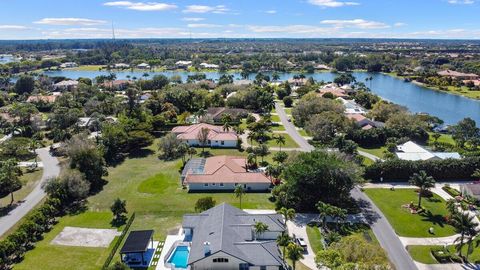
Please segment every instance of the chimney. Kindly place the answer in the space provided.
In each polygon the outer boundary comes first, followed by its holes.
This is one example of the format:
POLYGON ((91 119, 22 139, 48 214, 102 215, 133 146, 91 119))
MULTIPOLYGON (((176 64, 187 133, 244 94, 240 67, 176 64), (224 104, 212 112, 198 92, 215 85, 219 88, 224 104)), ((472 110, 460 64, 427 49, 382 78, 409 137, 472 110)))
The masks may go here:
POLYGON ((211 251, 210 246, 210 242, 207 241, 203 243, 204 245, 204 254, 205 256, 210 255, 211 251))

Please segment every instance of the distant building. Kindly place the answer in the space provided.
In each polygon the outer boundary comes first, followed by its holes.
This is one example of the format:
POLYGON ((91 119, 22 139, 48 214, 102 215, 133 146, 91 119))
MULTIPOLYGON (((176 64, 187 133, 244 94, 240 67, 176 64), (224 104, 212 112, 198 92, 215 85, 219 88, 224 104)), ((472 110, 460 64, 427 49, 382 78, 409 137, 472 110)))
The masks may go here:
POLYGON ((396 155, 399 159, 406 160, 414 161, 423 160, 439 160, 452 158, 453 159, 461 159, 460 154, 455 152, 431 152, 427 150, 419 145, 411 141, 405 143, 397 146, 397 150, 396 155))
POLYGON ((469 184, 464 184, 460 185, 460 189, 462 196, 467 196, 467 195, 475 198, 478 200, 480 200, 480 184, 478 183, 473 183, 469 184))
POLYGON ((127 80, 115 80, 113 81, 106 81, 101 84, 102 87, 106 88, 106 89, 119 91, 124 90, 130 86, 134 82, 127 80))
POLYGON ((140 63, 142 64, 138 64, 137 67, 139 69, 150 69, 151 67, 149 64, 145 63, 140 63))
POLYGON ((319 91, 319 95, 323 97, 325 94, 330 93, 335 97, 340 98, 349 98, 348 89, 343 89, 337 86, 336 84, 332 83, 331 84, 327 84, 320 88, 319 91))
POLYGON ((237 143, 238 139, 236 132, 232 131, 224 131, 222 126, 217 126, 204 123, 200 124, 198 124, 187 126, 178 126, 172 129, 172 132, 177 135, 177 138, 185 142, 191 146, 201 146, 201 145, 198 139, 198 135, 204 127, 209 130, 207 146, 208 147, 232 148, 237 147, 237 143))
POLYGON ((189 191, 233 191, 237 185, 242 185, 246 191, 268 191, 272 184, 271 180, 261 171, 249 171, 246 167, 246 161, 245 157, 227 156, 214 156, 214 157, 198 159, 191 159, 186 165, 182 173, 181 178, 182 184, 188 187, 189 191))
POLYGON ((183 69, 185 69, 191 66, 192 65, 192 61, 177 61, 175 64, 176 68, 183 69))
POLYGON ((66 63, 62 63, 60 66, 60 68, 71 68, 78 67, 78 65, 74 62, 64 62, 66 63))
POLYGON ((219 67, 219 65, 214 64, 202 63, 199 65, 203 68, 208 69, 218 69, 219 67))
POLYGON ((245 86, 252 85, 253 83, 253 81, 252 80, 248 80, 244 79, 242 80, 234 80, 233 83, 234 85, 239 86, 245 86))
POLYGON ((445 70, 437 73, 438 75, 446 77, 449 77, 461 80, 474 80, 479 78, 479 75, 472 73, 464 73, 451 70, 445 70))
POLYGON ((57 90, 63 91, 68 90, 73 90, 77 88, 79 83, 78 81, 74 80, 66 80, 59 82, 53 85, 53 87, 57 90))
POLYGON ((369 119, 363 115, 358 113, 353 113, 351 114, 346 114, 346 117, 354 121, 357 126, 365 130, 371 129, 374 128, 379 128, 384 127, 384 123, 382 122, 374 121, 370 119, 369 119))
POLYGON ((330 70, 332 69, 328 66, 323 64, 319 64, 315 66, 315 69, 318 70, 330 70))
POLYGON ((47 103, 54 103, 55 101, 60 95, 32 95, 27 98, 27 102, 32 103, 36 103, 40 102, 47 103))
POLYGON ((122 63, 118 63, 114 65, 114 68, 117 69, 126 69, 130 68, 130 65, 128 64, 122 63))
POLYGON ((222 123, 222 118, 225 114, 229 114, 232 118, 233 121, 240 121, 240 119, 245 117, 248 115, 248 111, 244 109, 233 108, 221 107, 212 107, 207 109, 207 119, 212 119, 213 122, 218 124, 222 123))
POLYGON ((362 107, 353 100, 347 100, 341 97, 340 97, 336 99, 339 100, 340 100, 344 106, 345 107, 345 111, 343 111, 347 114, 366 114, 367 112, 367 110, 362 107))
POLYGON ((288 79, 288 83, 293 86, 302 86, 306 85, 306 84, 308 80, 305 78, 290 78, 292 79, 288 79))

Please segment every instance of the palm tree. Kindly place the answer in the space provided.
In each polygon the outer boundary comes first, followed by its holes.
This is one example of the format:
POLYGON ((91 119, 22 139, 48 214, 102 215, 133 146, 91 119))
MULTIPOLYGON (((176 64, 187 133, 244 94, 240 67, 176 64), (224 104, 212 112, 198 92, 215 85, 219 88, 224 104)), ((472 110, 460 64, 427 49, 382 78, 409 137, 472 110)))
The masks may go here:
POLYGON ((229 132, 229 131, 231 127, 232 118, 230 114, 223 114, 221 120, 222 118, 223 128, 224 132, 229 132))
POLYGON ((416 173, 410 178, 409 183, 418 187, 419 187, 419 195, 418 208, 421 208, 421 200, 422 196, 426 191, 435 186, 435 181, 433 177, 427 175, 425 171, 424 172, 423 170, 418 173, 416 173))
POLYGON ((253 144, 253 140, 255 140, 257 136, 258 135, 254 132, 250 131, 247 136, 247 138, 250 142, 250 146, 251 145, 253 144))
POLYGON ((264 233, 268 230, 268 225, 262 222, 256 222, 254 226, 255 236, 255 240, 264 233))
POLYGON ((245 193, 245 189, 244 188, 241 184, 237 184, 235 187, 234 192, 236 198, 239 198, 240 205, 240 209, 242 209, 242 198, 245 193))
MULTIPOLYGON (((468 261, 468 257, 472 252, 473 254, 474 248, 474 241, 478 233, 476 230, 473 230, 468 237, 467 242, 468 249, 467 250, 466 260, 468 261)), ((475 246, 478 247, 479 243, 478 239, 476 242, 475 246)))
POLYGON ((189 147, 188 150, 188 154, 190 155, 190 159, 192 159, 193 155, 195 155, 197 152, 195 148, 193 147, 189 147))
POLYGON ((438 143, 438 140, 441 136, 441 134, 437 132, 436 132, 431 135, 434 140, 434 146, 436 147, 438 143))
POLYGON ((317 208, 319 212, 319 217, 321 221, 323 229, 326 229, 326 221, 327 217, 331 215, 333 209, 332 205, 319 201, 316 205, 317 208))
POLYGON ((296 214, 294 209, 289 208, 288 210, 286 207, 282 207, 281 209, 277 211, 277 212, 283 216, 284 220, 284 224, 285 228, 287 225, 287 221, 292 220, 294 219, 296 214))
POLYGON ((280 152, 282 151, 281 148, 282 145, 285 145, 286 141, 286 140, 285 136, 280 134, 281 135, 275 136, 275 140, 278 146, 279 146, 279 150, 280 152))
POLYGON ((35 168, 38 167, 38 157, 36 151, 37 146, 38 142, 35 138, 33 138, 30 143, 29 147, 32 152, 33 152, 34 156, 34 160, 35 168))
POLYGON ((286 252, 286 248, 292 240, 288 234, 284 232, 278 236, 276 242, 277 240, 277 244, 282 247, 282 256, 284 262, 285 260, 286 252))
POLYGON ((202 154, 205 154, 205 148, 208 142, 208 137, 210 130, 209 128, 203 127, 197 135, 197 139, 200 144, 202 148, 202 154))
POLYGON ((474 220, 475 216, 471 215, 467 212, 463 212, 457 211, 451 220, 452 224, 460 235, 456 240, 455 238, 455 243, 459 243, 455 247, 457 251, 459 256, 462 257, 462 249, 465 243, 465 236, 467 235, 469 236, 477 233, 475 230, 478 225, 474 220))
POLYGON ((247 156, 247 171, 248 169, 248 168, 254 166, 256 163, 256 155, 253 153, 249 153, 247 156))
POLYGON ((292 262, 293 270, 297 269, 296 268, 296 264, 299 260, 304 258, 303 254, 304 250, 302 247, 294 243, 289 243, 287 247, 287 258, 291 260, 292 262))

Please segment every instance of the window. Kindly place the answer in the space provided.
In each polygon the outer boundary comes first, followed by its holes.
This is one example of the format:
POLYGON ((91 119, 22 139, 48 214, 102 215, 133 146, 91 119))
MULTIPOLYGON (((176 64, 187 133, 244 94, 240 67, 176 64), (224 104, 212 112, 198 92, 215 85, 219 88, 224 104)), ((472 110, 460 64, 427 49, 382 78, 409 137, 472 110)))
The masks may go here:
POLYGON ((213 263, 227 263, 229 262, 228 258, 214 258, 213 261, 213 263))
POLYGON ((224 141, 221 141, 221 145, 224 145, 225 144, 224 141))
POLYGON ((267 270, 267 267, 265 266, 260 266, 260 270, 267 270))
POLYGON ((205 183, 204 186, 207 187, 210 185, 207 183, 205 183))
POLYGON ((213 186, 214 186, 217 184, 215 183, 210 184, 213 186))
POLYGON ((239 263, 239 270, 248 270, 249 269, 249 265, 245 263, 241 263, 240 265, 239 263))
POLYGON ((222 187, 225 185, 222 183, 218 184, 222 187))

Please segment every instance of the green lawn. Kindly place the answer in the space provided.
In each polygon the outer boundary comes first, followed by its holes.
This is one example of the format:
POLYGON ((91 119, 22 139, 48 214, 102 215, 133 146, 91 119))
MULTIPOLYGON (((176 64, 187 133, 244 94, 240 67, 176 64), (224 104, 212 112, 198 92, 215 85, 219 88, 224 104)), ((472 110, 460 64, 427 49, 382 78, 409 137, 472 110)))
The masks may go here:
POLYGON ((421 263, 428 264, 436 264, 438 263, 436 259, 431 255, 430 249, 435 246, 421 245, 423 246, 407 246, 406 248, 413 260, 414 260, 421 263))
MULTIPOLYGON (((450 144, 454 146, 456 145, 455 142, 450 134, 440 134, 442 135, 438 138, 437 142, 442 143, 446 143, 450 144)), ((435 140, 434 139, 432 136, 434 134, 431 132, 429 132, 429 139, 428 143, 429 145, 433 144, 435 140)))
POLYGON ((292 113, 292 108, 284 108, 285 112, 287 115, 291 115, 292 113))
MULTIPOLYGON (((33 189, 41 178, 43 173, 43 169, 39 168, 38 168, 33 171, 29 171, 25 168, 22 168, 23 175, 19 178, 22 183, 22 188, 14 193, 14 200, 16 201, 20 201, 24 199, 33 189)), ((4 206, 10 203, 11 199, 10 195, 5 196, 5 197, 0 199, 0 206, 4 206)))
POLYGON ((53 270, 57 269, 59 270, 71 267, 71 269, 88 270, 100 269, 113 246, 113 241, 109 248, 74 247, 55 245, 49 243, 62 231, 65 226, 69 226, 89 228, 111 228, 110 222, 113 215, 109 212, 87 212, 82 214, 74 216, 66 216, 60 219, 60 221, 50 232, 46 234, 43 240, 37 243, 35 248, 27 253, 24 259, 21 263, 14 265, 14 270, 46 269, 53 270))
POLYGON ((444 223, 444 216, 448 213, 445 202, 442 198, 434 194, 432 198, 422 198, 422 207, 426 208, 426 213, 422 214, 411 214, 407 208, 403 208, 402 205, 406 205, 412 202, 416 203, 418 200, 418 196, 414 189, 396 189, 394 192, 389 189, 365 189, 365 193, 369 196, 380 209, 387 218, 398 235, 408 237, 440 237, 453 235, 455 232, 453 227, 444 223), (434 234, 429 234, 428 229, 434 227, 434 234))
POLYGON ((306 137, 311 136, 303 129, 299 129, 297 130, 300 135, 306 137))
POLYGON ((380 158, 384 158, 384 151, 386 151, 386 147, 382 146, 383 147, 373 148, 368 148, 358 147, 358 150, 369 153, 376 156, 380 158))
MULTIPOLYGON (((280 147, 284 148, 296 148, 300 147, 298 145, 289 134, 284 133, 280 134, 285 137, 285 144, 280 147)), ((266 142, 267 146, 272 147, 279 147, 275 139, 272 138, 272 139, 266 142)), ((253 145, 256 146, 259 144, 253 140, 253 145)), ((280 135, 278 134, 270 134, 270 137, 273 137, 273 135, 280 135)))
POLYGON ((272 122, 276 122, 280 123, 281 121, 279 116, 277 115, 271 115, 271 120, 272 122))
POLYGON ((308 225, 306 228, 307 235, 312 249, 315 254, 319 251, 324 249, 322 241, 322 236, 320 231, 318 227, 316 226, 312 226, 308 225))
MULTIPOLYGON (((109 228, 111 219, 110 206, 116 197, 126 200, 129 213, 136 212, 136 218, 130 230, 147 229, 155 229, 154 240, 164 240, 167 234, 174 232, 176 228, 180 227, 183 215, 194 212, 194 204, 200 197, 212 196, 218 204, 226 202, 238 207, 239 202, 232 193, 189 193, 180 186, 180 174, 181 160, 166 162, 158 159, 156 151, 144 151, 144 153, 127 158, 124 162, 114 167, 109 168, 108 182, 104 187, 102 191, 88 199, 88 210, 84 213, 72 217, 68 216, 60 219, 60 223, 38 243, 38 247, 28 253, 25 261, 16 266, 15 269, 65 269, 65 265, 75 265, 74 269, 99 269, 108 254, 108 249, 65 247, 59 247, 48 244, 59 233, 64 226, 76 226, 96 228, 109 228)), ((270 193, 247 193, 243 198, 242 204, 243 208, 273 209, 274 205, 268 200, 270 193)), ((208 149, 212 155, 237 155, 244 156, 247 154, 234 149, 208 149)), ((156 149, 157 141, 149 149, 156 149)), ((202 149, 197 149, 199 154, 202 149)), ((118 255, 114 258, 118 260, 118 255)))
MULTIPOLYGON (((410 254, 414 260, 422 263, 429 264, 436 264, 440 263, 431 255, 431 248, 437 247, 439 246, 420 245, 422 246, 408 246, 407 249, 410 254)), ((476 247, 473 251, 473 253, 468 256, 468 260, 472 263, 476 264, 480 263, 480 248, 476 247)), ((446 247, 451 254, 456 254, 457 252, 454 245, 446 247)), ((466 256, 468 248, 466 244, 462 249, 462 254, 466 256)), ((475 247, 475 243, 474 246, 475 247)))
POLYGON ((276 126, 272 126, 272 131, 285 131, 285 127, 282 125, 278 125, 276 126))

